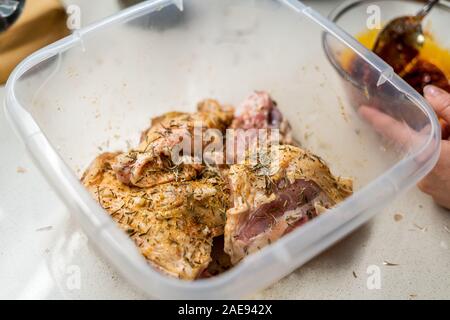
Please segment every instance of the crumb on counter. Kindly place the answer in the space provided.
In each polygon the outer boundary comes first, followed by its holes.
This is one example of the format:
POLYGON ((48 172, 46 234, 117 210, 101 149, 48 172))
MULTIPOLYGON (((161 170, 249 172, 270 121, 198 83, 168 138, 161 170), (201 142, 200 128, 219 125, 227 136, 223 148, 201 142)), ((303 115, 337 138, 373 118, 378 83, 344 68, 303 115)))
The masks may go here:
POLYGON ((26 168, 19 166, 18 166, 16 170, 17 173, 25 173, 27 172, 26 168))
POLYGON ((399 264, 390 262, 385 260, 384 262, 383 260, 383 265, 388 266, 399 266, 399 264))
POLYGON ((36 229, 37 232, 44 231, 49 231, 53 229, 53 226, 47 226, 43 227, 36 229))

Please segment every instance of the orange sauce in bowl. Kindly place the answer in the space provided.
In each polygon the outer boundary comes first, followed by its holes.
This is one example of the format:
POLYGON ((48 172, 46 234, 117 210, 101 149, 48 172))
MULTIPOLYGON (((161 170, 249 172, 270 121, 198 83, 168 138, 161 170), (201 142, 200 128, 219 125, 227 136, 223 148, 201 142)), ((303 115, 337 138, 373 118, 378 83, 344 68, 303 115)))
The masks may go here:
MULTIPOLYGON (((444 75, 447 81, 443 80, 433 84, 440 86, 441 88, 450 92, 450 86, 449 82, 450 76, 450 50, 439 45, 435 40, 430 32, 425 32, 425 41, 423 46, 419 52, 419 56, 399 74, 418 91, 422 93, 422 87, 427 81, 431 81, 429 78, 428 73, 440 73, 444 75)), ((369 49, 372 50, 380 30, 375 29, 362 32, 356 36, 356 39, 369 49)))
MULTIPOLYGON (((419 59, 421 59, 431 63, 438 67, 446 76, 450 80, 450 50, 442 47, 436 42, 430 32, 425 32, 425 41, 423 46, 420 51, 419 55, 419 59)), ((375 29, 359 33, 361 34, 356 35, 356 39, 369 49, 372 50, 380 30, 375 29)))

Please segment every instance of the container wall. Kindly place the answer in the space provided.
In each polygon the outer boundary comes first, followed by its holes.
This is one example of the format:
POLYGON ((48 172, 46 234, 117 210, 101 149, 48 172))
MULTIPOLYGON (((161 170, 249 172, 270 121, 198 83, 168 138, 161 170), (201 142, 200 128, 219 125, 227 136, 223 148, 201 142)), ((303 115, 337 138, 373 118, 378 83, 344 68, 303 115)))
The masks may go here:
POLYGON ((268 90, 290 120, 300 144, 324 158, 337 174, 354 177, 357 189, 368 183, 394 164, 404 151, 384 145, 370 127, 360 120, 351 102, 354 97, 343 89, 343 83, 323 52, 321 38, 323 30, 312 21, 287 9, 276 1, 214 1, 205 6, 203 1, 185 1, 182 14, 174 5, 160 11, 129 22, 104 29, 88 35, 76 46, 33 71, 18 91, 24 105, 29 106, 32 114, 50 141, 60 152, 65 160, 79 174, 100 151, 124 149, 137 144, 139 133, 148 126, 150 118, 172 110, 193 111, 198 100, 211 97, 236 106, 253 90, 268 90))

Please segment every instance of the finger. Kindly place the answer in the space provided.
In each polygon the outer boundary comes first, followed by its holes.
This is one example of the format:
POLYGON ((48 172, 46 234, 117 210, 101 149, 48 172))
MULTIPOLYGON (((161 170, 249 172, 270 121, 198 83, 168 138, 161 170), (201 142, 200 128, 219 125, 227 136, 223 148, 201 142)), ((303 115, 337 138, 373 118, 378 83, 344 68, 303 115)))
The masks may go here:
POLYGON ((358 109, 358 112, 362 118, 368 122, 375 130, 384 137, 391 141, 395 142, 403 147, 408 147, 417 142, 417 137, 419 133, 410 128, 406 123, 398 121, 386 114, 374 108, 363 106, 358 109))
POLYGON ((425 97, 429 102, 435 111, 437 115, 443 119, 448 123, 450 123, 450 94, 443 90, 433 85, 429 85, 424 88, 424 93, 425 97))
MULTIPOLYGON (((374 108, 366 106, 361 106, 358 110, 358 112, 363 119, 370 125, 384 138, 388 141, 393 143, 397 151, 407 152, 411 152, 420 148, 424 145, 426 139, 428 139, 430 135, 431 126, 427 125, 419 131, 416 131, 409 127, 406 122, 401 122, 382 112, 374 108)), ((415 160, 420 163, 427 160, 430 156, 431 149, 427 149, 427 150, 418 155, 415 160)))
POLYGON ((441 148, 441 153, 438 161, 436 165, 432 171, 422 180, 418 184, 419 189, 425 193, 430 195, 440 205, 450 209, 450 141, 442 141, 441 148))

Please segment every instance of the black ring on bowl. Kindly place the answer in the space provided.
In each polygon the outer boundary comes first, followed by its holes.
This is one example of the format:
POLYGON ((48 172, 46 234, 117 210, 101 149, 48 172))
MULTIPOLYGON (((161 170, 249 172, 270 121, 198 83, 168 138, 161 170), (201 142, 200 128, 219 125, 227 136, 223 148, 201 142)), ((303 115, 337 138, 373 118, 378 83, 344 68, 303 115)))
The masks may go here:
POLYGON ((17 7, 14 12, 9 15, 5 17, 0 17, 0 32, 2 32, 6 30, 14 24, 21 14, 23 10, 26 0, 16 0, 17 4, 17 7))

